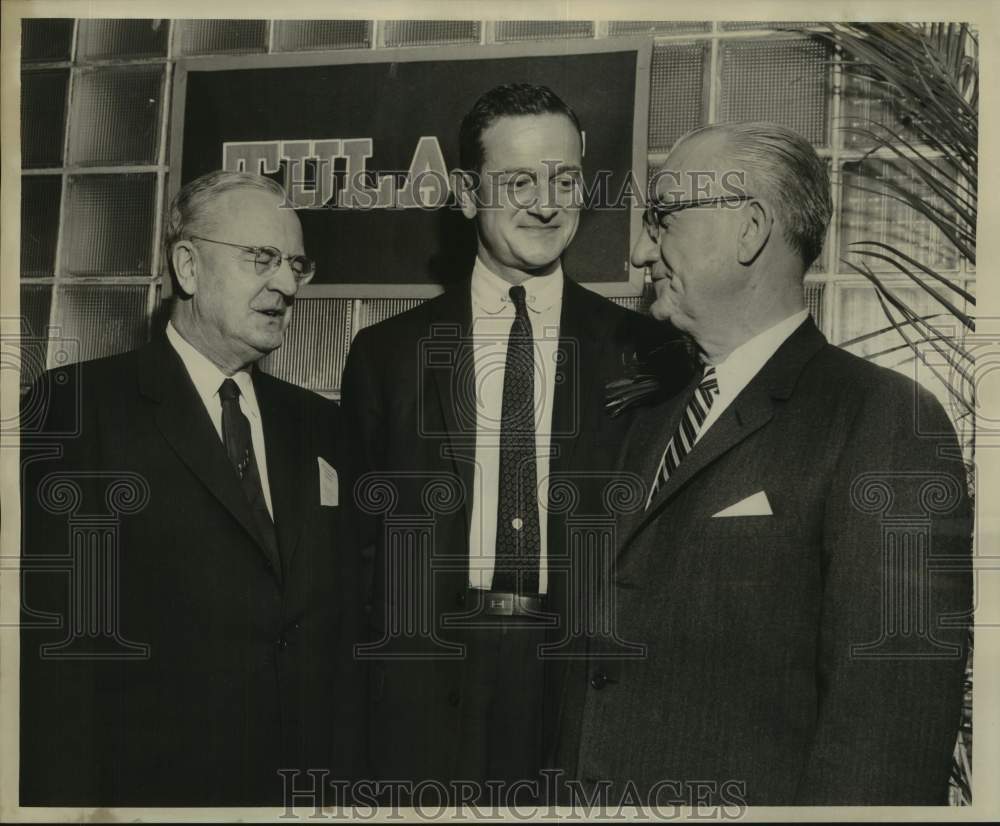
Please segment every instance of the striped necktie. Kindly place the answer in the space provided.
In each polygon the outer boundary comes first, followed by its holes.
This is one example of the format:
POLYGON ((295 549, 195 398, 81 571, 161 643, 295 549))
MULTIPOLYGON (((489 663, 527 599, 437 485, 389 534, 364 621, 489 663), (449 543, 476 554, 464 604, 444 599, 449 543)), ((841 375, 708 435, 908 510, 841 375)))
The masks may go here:
POLYGON ((719 391, 715 367, 710 365, 706 368, 702 377, 686 406, 677 429, 668 443, 659 464, 646 505, 647 510, 655 494, 667 481, 683 459, 693 447, 699 431, 719 391))

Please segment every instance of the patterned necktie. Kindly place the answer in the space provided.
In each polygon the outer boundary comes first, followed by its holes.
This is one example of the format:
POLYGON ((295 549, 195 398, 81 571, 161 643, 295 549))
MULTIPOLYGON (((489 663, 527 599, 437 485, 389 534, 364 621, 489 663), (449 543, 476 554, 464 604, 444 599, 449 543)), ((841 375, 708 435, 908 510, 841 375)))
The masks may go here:
POLYGON ((525 289, 521 286, 510 287, 509 294, 515 308, 515 316, 508 339, 503 387, 499 461, 500 473, 498 500, 495 563, 492 590, 521 594, 537 594, 539 585, 540 528, 537 495, 535 428, 534 368, 534 345, 525 300, 525 289))
POLYGON ((240 390, 234 379, 228 378, 221 383, 219 394, 222 404, 222 428, 224 442, 229 459, 239 477, 244 494, 251 506, 260 537, 277 558, 278 547, 275 529, 264 497, 260 474, 255 458, 249 421, 240 408, 239 402, 240 390))
POLYGON ((698 433, 708 414, 719 392, 718 382, 714 366, 708 366, 686 406, 677 429, 668 443, 659 464, 646 505, 647 510, 656 493, 667 481, 680 463, 693 447, 698 433))

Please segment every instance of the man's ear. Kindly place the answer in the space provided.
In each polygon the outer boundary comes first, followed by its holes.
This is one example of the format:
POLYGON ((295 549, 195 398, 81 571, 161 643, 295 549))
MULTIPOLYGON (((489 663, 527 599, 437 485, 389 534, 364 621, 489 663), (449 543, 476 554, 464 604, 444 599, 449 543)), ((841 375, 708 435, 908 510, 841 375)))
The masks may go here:
POLYGON ((754 199, 750 201, 744 210, 739 229, 737 252, 739 262, 744 265, 749 265, 758 257, 768 242, 774 222, 770 207, 765 202, 754 199))
POLYGON ((456 193, 463 215, 468 219, 474 219, 478 210, 477 195, 479 180, 479 174, 462 170, 455 177, 456 193))
POLYGON ((171 252, 171 261, 177 284, 179 288, 185 295, 190 296, 195 294, 197 290, 197 277, 198 265, 197 254, 190 241, 183 240, 175 243, 171 252))

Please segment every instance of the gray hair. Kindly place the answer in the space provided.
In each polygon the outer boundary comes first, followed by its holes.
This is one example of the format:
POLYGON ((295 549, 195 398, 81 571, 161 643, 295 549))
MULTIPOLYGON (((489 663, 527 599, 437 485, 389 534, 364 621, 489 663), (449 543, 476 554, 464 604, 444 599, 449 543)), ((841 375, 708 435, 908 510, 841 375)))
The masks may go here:
POLYGON ((726 154, 736 167, 747 171, 755 191, 748 193, 769 200, 781 222, 785 241, 801 258, 805 269, 809 268, 820 254, 832 213, 832 204, 829 174, 826 163, 820 159, 812 145, 792 129, 771 122, 737 122, 707 126, 693 130, 678 140, 676 145, 698 134, 717 133, 726 138, 726 154))
POLYGON ((241 188, 253 189, 271 192, 284 201, 285 190, 272 179, 254 173, 217 170, 201 176, 185 184, 171 201, 164 243, 172 274, 172 253, 175 244, 186 236, 194 224, 204 228, 211 223, 211 203, 224 193, 241 188))

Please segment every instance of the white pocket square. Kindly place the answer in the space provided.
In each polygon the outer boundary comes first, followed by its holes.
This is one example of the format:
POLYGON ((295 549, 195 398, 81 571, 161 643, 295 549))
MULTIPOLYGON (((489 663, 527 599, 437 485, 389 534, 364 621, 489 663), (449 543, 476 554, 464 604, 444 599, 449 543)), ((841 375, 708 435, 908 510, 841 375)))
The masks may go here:
POLYGON ((317 457, 319 472, 319 477, 321 504, 323 506, 335 507, 339 505, 339 480, 337 472, 332 466, 321 457, 317 457))
POLYGON ((762 490, 714 514, 712 518, 721 518, 751 516, 769 516, 773 514, 769 501, 765 492, 762 490))

